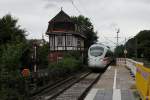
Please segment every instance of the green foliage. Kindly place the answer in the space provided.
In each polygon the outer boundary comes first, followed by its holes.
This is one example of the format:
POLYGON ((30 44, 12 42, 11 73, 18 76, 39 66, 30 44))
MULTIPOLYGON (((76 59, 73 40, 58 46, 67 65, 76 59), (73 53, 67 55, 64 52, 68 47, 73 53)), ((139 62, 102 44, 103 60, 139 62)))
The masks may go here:
POLYGON ((24 36, 25 31, 21 29, 20 30, 20 26, 17 26, 17 20, 15 19, 10 15, 7 15, 0 19, 0 93, 2 100, 23 100, 24 88, 24 80, 23 80, 19 69, 24 66, 25 60, 23 60, 25 55, 27 54, 26 42, 25 35, 24 36))
POLYGON ((73 16, 72 18, 77 25, 78 25, 80 29, 78 30, 81 30, 86 37, 85 42, 86 40, 85 45, 86 49, 87 48, 91 47, 89 46, 97 42, 98 36, 97 37, 97 32, 94 31, 94 27, 90 21, 90 19, 81 15, 77 17, 75 17, 73 16))
POLYGON ((5 66, 7 68, 12 71, 16 70, 16 67, 17 69, 20 65, 20 60, 24 50, 23 49, 23 44, 8 44, 4 46, 3 49, 3 54, 1 56, 1 64, 5 66))
POLYGON ((81 67, 81 60, 79 59, 77 59, 71 55, 67 54, 66 54, 64 58, 58 62, 56 63, 49 63, 49 69, 52 70, 50 71, 54 73, 56 77, 63 76, 66 74, 72 74, 70 73, 78 71, 81 67))
POLYGON ((114 52, 115 56, 120 57, 124 57, 124 46, 122 45, 118 46, 117 45, 117 49, 116 47, 114 52))
POLYGON ((126 46, 127 52, 128 50, 127 57, 131 58, 129 57, 135 57, 135 55, 136 43, 134 38, 129 39, 126 43, 126 46))
POLYGON ((21 41, 25 41, 25 33, 24 35, 25 31, 19 28, 21 27, 18 25, 17 24, 18 20, 13 18, 12 16, 8 14, 9 15, 7 15, 0 19, 0 45, 6 43, 12 42, 16 42, 19 43, 21 41))
POLYGON ((8 98, 2 100, 7 100, 9 98, 14 98, 16 99, 14 100, 18 100, 16 98, 19 97, 21 92, 20 91, 24 92, 23 91, 23 90, 24 89, 20 90, 19 89, 23 88, 23 84, 25 82, 23 82, 21 74, 19 70, 19 67, 22 67, 21 58, 24 51, 24 46, 21 42, 20 44, 9 44, 5 45, 4 49, 3 47, 3 52, 0 58, 1 68, 0 66, 1 71, 0 69, 1 77, 0 75, 1 87, 1 92, 7 92, 0 97, 4 98, 8 98), (21 82, 22 84, 19 83, 21 82), (8 90, 10 91, 7 91, 8 90))
POLYGON ((0 92, 1 96, 1 99, 0 100, 26 100, 23 98, 26 98, 22 95, 20 95, 20 93, 13 90, 14 89, 8 88, 4 88, 3 89, 2 88, 0 92))
POLYGON ((88 56, 87 53, 88 55, 87 51, 88 53, 88 48, 93 44, 97 42, 98 36, 97 37, 97 32, 94 31, 94 27, 89 18, 88 18, 84 16, 81 15, 77 17, 74 16, 72 17, 73 21, 78 25, 76 26, 80 26, 79 27, 78 31, 79 29, 83 35, 84 34, 86 38, 85 37, 84 44, 85 49, 84 56, 84 64, 87 64, 87 60, 88 56))
MULTIPOLYGON (((28 63, 33 64, 34 62, 34 55, 35 51, 34 45, 36 44, 37 45, 37 49, 36 50, 37 50, 36 54, 37 52, 37 56, 36 61, 37 59, 36 63, 39 69, 43 69, 48 67, 48 60, 49 48, 49 44, 47 42, 41 43, 43 42, 41 40, 35 39, 32 39, 28 40, 27 46, 28 48, 28 52, 27 50, 28 55, 29 55, 28 59, 26 59, 27 60, 29 59, 29 61, 28 62, 29 63, 25 62, 29 65, 30 66, 32 66, 28 64, 28 63), (33 59, 30 59, 29 58, 32 58, 33 59), (40 44, 42 43, 42 45, 40 44)), ((26 55, 24 56, 26 57, 26 55)))
POLYGON ((127 46, 128 54, 127 53, 128 57, 136 57, 136 54, 138 58, 145 58, 150 60, 150 30, 144 30, 142 31, 141 31, 133 38, 127 41, 126 46, 127 46))
POLYGON ((64 58, 57 63, 53 64, 51 64, 53 65, 49 67, 54 68, 56 68, 63 69, 67 71, 71 71, 76 70, 79 64, 79 60, 78 62, 76 59, 69 57, 68 58, 64 58))
POLYGON ((40 47, 39 46, 37 50, 38 64, 41 69, 42 68, 49 66, 48 65, 48 60, 49 48, 48 44, 44 44, 44 45, 40 47))

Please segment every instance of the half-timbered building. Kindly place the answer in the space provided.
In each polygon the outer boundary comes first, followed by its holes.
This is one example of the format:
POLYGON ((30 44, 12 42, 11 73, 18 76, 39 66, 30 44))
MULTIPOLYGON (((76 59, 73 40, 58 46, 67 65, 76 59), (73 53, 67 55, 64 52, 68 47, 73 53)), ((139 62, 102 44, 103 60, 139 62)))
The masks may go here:
POLYGON ((84 46, 84 41, 85 37, 82 33, 80 29, 73 21, 62 9, 56 16, 49 21, 48 29, 47 29, 46 33, 49 37, 49 45, 50 53, 49 55, 50 61, 56 61, 63 58, 63 53, 69 51, 77 51, 81 53, 83 56, 84 46))

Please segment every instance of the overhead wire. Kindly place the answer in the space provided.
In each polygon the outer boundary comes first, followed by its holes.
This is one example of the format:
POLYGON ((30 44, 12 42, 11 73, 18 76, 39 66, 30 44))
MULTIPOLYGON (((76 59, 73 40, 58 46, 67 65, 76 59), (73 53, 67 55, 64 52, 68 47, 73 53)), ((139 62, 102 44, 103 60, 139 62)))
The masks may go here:
POLYGON ((73 7, 77 10, 80 15, 81 13, 81 12, 75 4, 73 0, 70 0, 72 5, 73 5, 73 7))
MULTIPOLYGON (((106 40, 116 45, 117 44, 107 38, 101 33, 101 34, 104 38, 106 40)), ((94 20, 91 18, 88 19, 93 22, 92 24, 95 26, 96 26, 94 23, 94 20)), ((87 11, 85 9, 84 7, 84 11, 87 11)), ((78 0, 78 1, 79 1, 80 0, 78 0)), ((83 9, 83 6, 82 7, 83 9)))
MULTIPOLYGON (((79 9, 75 4, 73 0, 69 0, 71 1, 71 3, 76 10, 80 15, 83 15, 79 9)), ((106 37, 101 33, 101 34, 105 40, 107 40, 109 42, 114 44, 114 45, 118 44, 116 43, 113 41, 112 41, 106 37)), ((90 18, 88 19, 91 20, 93 23, 92 23, 95 27, 96 25, 94 23, 94 20, 90 18)), ((83 29, 87 28, 85 26, 81 26, 82 30, 83 29)), ((84 10, 85 12, 85 7, 84 10)), ((78 1, 79 1, 80 0, 78 0, 78 1)), ((82 7, 83 9, 83 6, 82 7)))
POLYGON ((102 32, 101 35, 102 35, 104 39, 114 44, 115 45, 117 44, 113 41, 104 36, 102 32))

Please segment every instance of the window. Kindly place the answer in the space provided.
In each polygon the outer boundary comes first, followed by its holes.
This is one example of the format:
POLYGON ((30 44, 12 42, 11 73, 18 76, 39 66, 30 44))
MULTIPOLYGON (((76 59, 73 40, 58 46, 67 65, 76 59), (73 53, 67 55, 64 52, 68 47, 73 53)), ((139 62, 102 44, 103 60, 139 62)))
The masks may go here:
POLYGON ((49 40, 50 39, 49 41, 50 43, 50 46, 54 46, 54 36, 50 36, 49 40))
POLYGON ((74 23, 70 22, 55 22, 53 26, 53 31, 74 31, 75 29, 74 23))
POLYGON ((61 36, 57 36, 57 46, 62 46, 63 44, 63 37, 61 36))
POLYGON ((72 36, 67 36, 67 46, 72 46, 72 36))
POLYGON ((49 36, 50 49, 50 50, 54 50, 54 41, 55 39, 53 38, 56 38, 52 35, 49 36))
POLYGON ((104 49, 105 48, 96 46, 91 48, 90 49, 90 54, 93 56, 98 57, 96 56, 101 56, 103 54, 104 50, 104 49))
POLYGON ((81 45, 81 41, 78 37, 77 43, 77 47, 80 47, 81 45))

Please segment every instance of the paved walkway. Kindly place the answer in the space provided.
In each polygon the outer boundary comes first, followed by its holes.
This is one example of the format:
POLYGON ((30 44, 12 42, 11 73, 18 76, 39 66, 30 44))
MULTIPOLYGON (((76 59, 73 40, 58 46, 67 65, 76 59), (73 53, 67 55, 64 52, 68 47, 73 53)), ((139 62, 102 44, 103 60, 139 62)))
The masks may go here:
POLYGON ((93 88, 86 97, 85 100, 139 100, 137 92, 135 86, 135 82, 134 78, 130 76, 130 71, 123 66, 110 66, 106 71, 101 77, 99 81, 97 83, 93 88))

